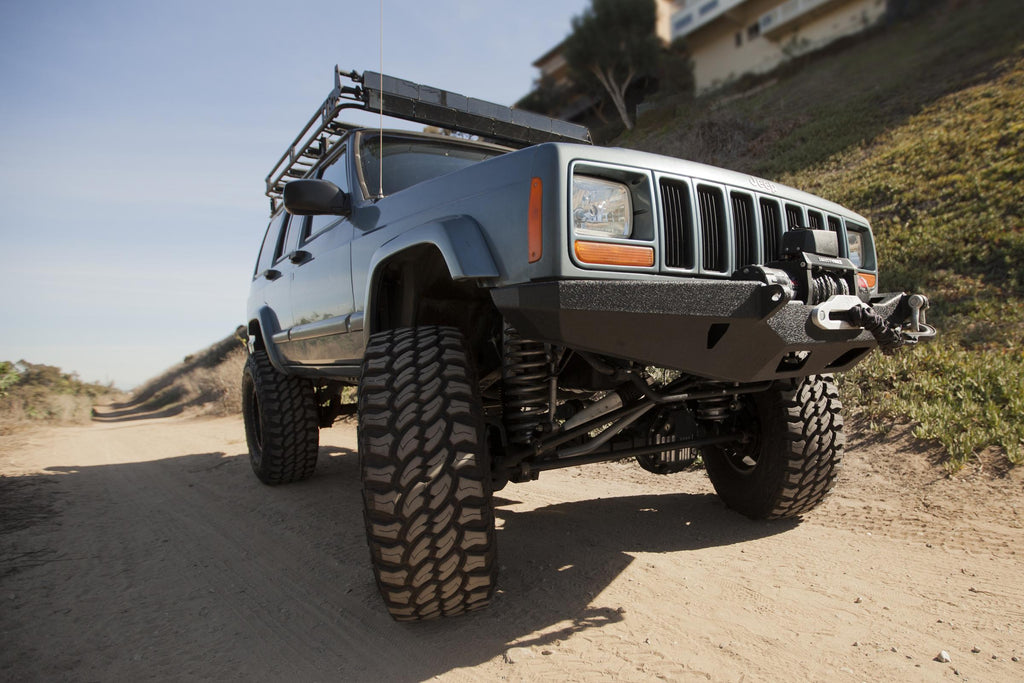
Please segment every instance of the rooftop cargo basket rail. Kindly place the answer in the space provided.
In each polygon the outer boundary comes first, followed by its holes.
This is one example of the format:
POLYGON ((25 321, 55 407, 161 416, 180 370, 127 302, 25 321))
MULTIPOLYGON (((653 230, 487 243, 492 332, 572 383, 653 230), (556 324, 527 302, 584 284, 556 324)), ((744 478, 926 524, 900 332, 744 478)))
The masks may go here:
POLYGON ((308 177, 316 166, 347 133, 358 127, 338 119, 339 114, 346 109, 363 110, 426 125, 436 126, 518 147, 547 142, 569 142, 591 144, 590 131, 584 126, 501 105, 373 72, 343 72, 336 66, 334 72, 334 87, 266 177, 266 193, 271 201, 271 212, 276 211, 282 196, 283 188, 289 179, 308 177), (342 78, 349 81, 354 85, 342 85, 342 78))

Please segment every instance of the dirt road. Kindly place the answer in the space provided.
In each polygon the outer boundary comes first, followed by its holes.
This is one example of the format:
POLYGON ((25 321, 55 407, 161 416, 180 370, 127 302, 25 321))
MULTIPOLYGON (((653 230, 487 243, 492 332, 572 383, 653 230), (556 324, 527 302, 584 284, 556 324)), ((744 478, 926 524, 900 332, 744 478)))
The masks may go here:
POLYGON ((354 427, 342 426, 323 432, 320 465, 311 481, 278 488, 262 487, 249 471, 240 421, 172 419, 108 422, 4 438, 0 445, 0 678, 7 680, 285 680, 289 681, 536 680, 1024 680, 1024 637, 1024 476, 1018 471, 997 479, 982 471, 950 480, 904 438, 884 443, 854 436, 837 493, 801 522, 754 523, 724 508, 701 472, 659 478, 624 462, 543 474, 539 482, 509 487, 498 493, 500 592, 490 609, 464 617, 410 626, 391 621, 376 595, 363 536, 354 427), (944 650, 952 662, 933 661, 944 650))

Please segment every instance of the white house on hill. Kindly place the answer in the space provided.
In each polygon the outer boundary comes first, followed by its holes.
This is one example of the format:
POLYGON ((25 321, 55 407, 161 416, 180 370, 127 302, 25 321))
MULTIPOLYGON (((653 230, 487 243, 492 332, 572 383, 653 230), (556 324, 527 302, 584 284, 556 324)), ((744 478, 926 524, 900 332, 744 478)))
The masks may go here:
POLYGON ((856 33, 878 22, 885 14, 887 0, 679 0, 670 21, 670 35, 673 40, 683 37, 693 61, 696 86, 699 92, 713 89, 745 74, 766 72, 792 57, 823 46, 839 38, 856 33))

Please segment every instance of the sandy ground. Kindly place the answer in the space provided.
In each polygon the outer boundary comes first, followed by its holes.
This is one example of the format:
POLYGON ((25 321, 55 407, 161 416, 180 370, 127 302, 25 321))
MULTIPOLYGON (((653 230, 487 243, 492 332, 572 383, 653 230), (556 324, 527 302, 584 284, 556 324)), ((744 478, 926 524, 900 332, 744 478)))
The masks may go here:
POLYGON ((535 483, 511 486, 498 493, 500 592, 489 609, 464 617, 412 625, 392 622, 376 596, 363 535, 353 426, 324 431, 318 473, 308 482, 274 489, 260 485, 249 470, 240 421, 171 419, 114 421, 5 437, 0 446, 0 678, 6 680, 277 680, 286 681, 541 680, 838 680, 1024 680, 1024 637, 1024 473, 968 472, 952 480, 898 432, 885 441, 854 436, 837 493, 801 522, 754 523, 724 508, 699 471, 660 478, 626 462, 548 473, 535 483), (951 662, 933 661, 944 650, 951 662))

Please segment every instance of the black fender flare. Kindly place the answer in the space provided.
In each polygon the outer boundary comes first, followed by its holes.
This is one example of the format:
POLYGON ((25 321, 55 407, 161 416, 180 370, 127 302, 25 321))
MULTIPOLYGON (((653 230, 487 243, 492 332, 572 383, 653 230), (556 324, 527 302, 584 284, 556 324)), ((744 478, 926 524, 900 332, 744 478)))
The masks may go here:
POLYGON ((256 319, 250 322, 248 330, 248 349, 251 354, 257 347, 255 335, 259 334, 263 348, 267 354, 268 358, 275 369, 284 374, 290 374, 281 354, 273 340, 274 336, 281 331, 279 323, 275 314, 268 306, 261 306, 256 312, 256 319), (253 330, 254 322, 258 327, 258 332, 253 330))
POLYGON ((367 339, 375 330, 376 322, 374 314, 379 284, 383 269, 392 258, 415 247, 430 246, 438 250, 454 281, 495 280, 501 276, 479 224, 469 216, 454 216, 426 223, 409 230, 382 244, 372 256, 367 271, 367 284, 363 310, 370 313, 366 318, 363 332, 367 339))

